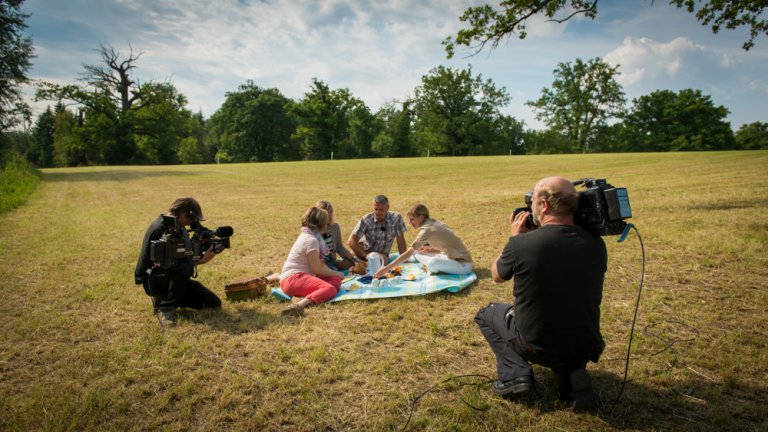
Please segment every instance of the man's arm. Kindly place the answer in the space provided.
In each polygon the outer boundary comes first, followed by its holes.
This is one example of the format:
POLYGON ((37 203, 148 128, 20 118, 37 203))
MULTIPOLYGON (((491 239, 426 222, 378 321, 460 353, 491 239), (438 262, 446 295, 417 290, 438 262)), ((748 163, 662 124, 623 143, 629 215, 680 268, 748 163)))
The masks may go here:
POLYGON ((396 238, 397 241, 398 251, 402 255, 407 249, 408 248, 403 234, 399 234, 396 238))
POLYGON ((351 234, 347 244, 357 257, 363 260, 366 260, 366 255, 365 251, 360 243, 360 239, 356 234, 351 234))
POLYGON ((495 260, 492 265, 491 268, 491 273, 493 281, 497 283, 503 283, 508 281, 508 279, 506 279, 502 278, 499 274, 498 267, 497 267, 499 259, 502 258, 500 254, 495 260))

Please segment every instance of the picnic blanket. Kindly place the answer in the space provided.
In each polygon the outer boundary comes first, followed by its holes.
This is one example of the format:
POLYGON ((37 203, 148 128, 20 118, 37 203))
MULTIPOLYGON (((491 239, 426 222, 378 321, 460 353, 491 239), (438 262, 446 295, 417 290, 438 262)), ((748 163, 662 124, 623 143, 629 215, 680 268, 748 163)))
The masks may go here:
MULTIPOLYGON (((444 291, 455 293, 460 291, 477 280, 477 276, 474 272, 462 275, 439 274, 429 275, 419 262, 407 262, 402 264, 402 275, 392 279, 383 279, 368 281, 369 277, 350 274, 344 279, 339 292, 330 302, 349 300, 375 299, 424 295, 444 291)), ((272 294, 280 300, 287 301, 292 299, 279 288, 272 288, 272 294)), ((390 261, 394 258, 390 255, 390 261)))

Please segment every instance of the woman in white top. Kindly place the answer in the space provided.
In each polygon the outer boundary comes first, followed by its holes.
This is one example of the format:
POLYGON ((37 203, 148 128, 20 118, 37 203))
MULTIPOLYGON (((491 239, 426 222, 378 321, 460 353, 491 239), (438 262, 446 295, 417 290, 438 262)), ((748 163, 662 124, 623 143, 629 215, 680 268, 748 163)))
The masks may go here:
POLYGON ((471 254, 463 243, 445 224, 438 220, 430 218, 429 211, 422 203, 412 207, 407 214, 410 224, 420 232, 407 250, 391 263, 375 272, 374 277, 381 277, 387 274, 393 268, 413 256, 426 267, 429 273, 466 274, 471 273, 473 269, 473 262, 471 254))
POLYGON ((288 295, 302 298, 299 302, 292 304, 282 311, 282 315, 301 316, 306 306, 325 302, 333 298, 337 293, 344 277, 343 273, 330 269, 323 261, 321 257, 329 253, 328 248, 323 240, 322 236, 327 230, 329 218, 325 210, 313 206, 304 213, 301 223, 301 232, 290 251, 281 271, 280 280, 281 289, 288 295))

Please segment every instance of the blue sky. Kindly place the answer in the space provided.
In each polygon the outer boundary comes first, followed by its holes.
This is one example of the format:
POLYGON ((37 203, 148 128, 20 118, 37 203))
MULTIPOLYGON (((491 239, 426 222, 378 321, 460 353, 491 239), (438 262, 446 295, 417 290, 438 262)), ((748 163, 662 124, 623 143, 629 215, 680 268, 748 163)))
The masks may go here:
MULTIPOLYGON (((741 47, 747 36, 745 29, 723 30, 715 36, 692 15, 658 0, 611 0, 600 2, 597 20, 578 18, 559 25, 539 18, 529 21, 529 36, 524 40, 513 38, 501 43, 497 49, 469 57, 462 51, 449 61, 440 42, 463 26, 458 18, 465 9, 480 2, 449 0, 420 1, 326 0, 26 0, 21 9, 32 16, 26 20, 37 52, 30 78, 58 83, 73 83, 82 74, 84 64, 99 64, 98 44, 113 46, 119 53, 142 52, 135 75, 140 81, 170 81, 189 101, 188 108, 209 117, 221 106, 227 93, 249 80, 262 87, 279 89, 286 96, 299 100, 309 89, 313 76, 336 88, 347 88, 374 111, 390 100, 409 97, 424 75, 439 64, 460 69, 471 64, 473 72, 506 88, 513 100, 502 111, 524 121, 529 128, 542 128, 524 102, 538 98, 543 87, 550 87, 557 63, 599 57, 617 66, 628 101, 658 89, 698 89, 731 112, 728 118, 735 130, 743 124, 768 119, 768 37, 758 37, 756 46, 746 53, 741 47)), ((38 113, 45 103, 34 105, 38 113)))

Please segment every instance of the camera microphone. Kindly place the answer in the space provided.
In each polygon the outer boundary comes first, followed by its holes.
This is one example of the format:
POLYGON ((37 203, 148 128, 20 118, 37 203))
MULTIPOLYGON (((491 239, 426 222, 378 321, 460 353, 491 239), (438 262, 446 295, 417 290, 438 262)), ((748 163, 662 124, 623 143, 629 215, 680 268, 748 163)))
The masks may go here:
POLYGON ((221 226, 223 227, 218 227, 215 232, 218 237, 227 237, 232 236, 234 231, 232 227, 230 226, 221 226))

